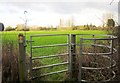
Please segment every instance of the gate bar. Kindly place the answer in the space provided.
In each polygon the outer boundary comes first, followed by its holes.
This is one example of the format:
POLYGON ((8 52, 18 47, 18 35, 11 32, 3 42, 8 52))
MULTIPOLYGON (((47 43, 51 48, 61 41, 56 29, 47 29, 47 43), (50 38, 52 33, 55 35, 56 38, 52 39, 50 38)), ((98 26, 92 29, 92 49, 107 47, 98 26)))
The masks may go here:
POLYGON ((32 46, 32 49, 37 48, 42 48, 49 47, 62 46, 68 46, 68 44, 52 44, 54 45, 50 45, 38 46, 32 46))
POLYGON ((36 76, 31 79, 34 80, 34 79, 46 76, 50 75, 55 74, 66 72, 69 70, 67 69, 64 70, 53 72, 48 73, 40 75, 41 76, 36 76))
POLYGON ((79 72, 78 77, 78 81, 81 83, 81 78, 82 80, 81 74, 82 76, 81 72, 82 74, 82 55, 83 57, 82 52, 82 48, 83 38, 80 38, 80 52, 79 65, 79 72))
POLYGON ((37 57, 33 57, 32 60, 41 59, 45 58, 49 58, 61 56, 68 55, 68 53, 63 53, 65 54, 59 54, 46 56, 37 57))
POLYGON ((69 63, 67 62, 62 62, 64 63, 60 63, 49 65, 37 67, 35 67, 31 70, 36 70, 44 68, 52 67, 56 66, 65 65, 69 63))
POLYGON ((66 35, 66 36, 70 34, 37 34, 39 35, 31 35, 31 37, 35 37, 46 36, 65 36, 66 35))

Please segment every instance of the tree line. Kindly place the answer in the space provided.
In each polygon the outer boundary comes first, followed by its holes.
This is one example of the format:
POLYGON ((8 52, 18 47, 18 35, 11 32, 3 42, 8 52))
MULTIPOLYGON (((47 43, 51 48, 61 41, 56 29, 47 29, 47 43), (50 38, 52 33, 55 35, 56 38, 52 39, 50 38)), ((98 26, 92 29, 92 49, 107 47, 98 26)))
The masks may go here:
POLYGON ((75 25, 70 27, 58 27, 60 26, 56 27, 53 27, 52 25, 48 27, 42 26, 27 26, 26 29, 24 24, 19 24, 14 28, 10 26, 6 27, 5 30, 6 31, 33 31, 38 30, 36 31, 41 30, 53 30, 64 29, 77 30, 109 30, 115 27, 115 21, 112 19, 108 19, 106 25, 107 26, 98 26, 98 27, 93 24, 89 24, 76 26, 75 25))

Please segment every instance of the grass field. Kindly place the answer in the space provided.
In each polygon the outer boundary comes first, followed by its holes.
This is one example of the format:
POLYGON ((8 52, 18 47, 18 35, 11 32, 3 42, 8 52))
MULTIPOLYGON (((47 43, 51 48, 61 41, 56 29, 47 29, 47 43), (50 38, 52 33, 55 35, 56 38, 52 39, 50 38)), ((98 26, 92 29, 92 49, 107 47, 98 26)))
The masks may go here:
MULTIPOLYGON (((30 35, 39 34, 106 34, 106 32, 101 30, 62 30, 60 31, 27 31, 26 33, 26 37, 28 40, 30 35)), ((4 32, 2 32, 3 43, 9 41, 10 40, 17 41, 17 37, 19 33, 23 33, 23 34, 26 32, 22 31, 9 31, 11 32, 6 31, 4 32)), ((57 41, 61 40, 62 39, 57 39, 57 41)))
MULTIPOLYGON (((26 32, 26 40, 30 40, 30 35, 41 34, 106 34, 106 32, 105 31, 93 30, 73 30, 75 31, 69 30, 70 31, 66 30, 67 31, 63 30, 61 31, 30 31, 26 32)), ((33 37, 33 41, 35 42, 32 43, 34 47, 35 46, 47 45, 56 44, 62 44, 67 43, 68 39, 68 37, 66 36, 48 36, 44 37, 33 37)), ((57 47, 51 47, 45 48, 33 49, 32 53, 33 57, 40 56, 47 56, 56 54, 65 53, 68 51, 67 46, 62 46, 57 47)), ((13 43, 17 46, 18 41, 16 40, 18 40, 17 37, 19 33, 23 33, 24 35, 24 32, 22 31, 12 31, 10 32, 3 32, 2 34, 3 46, 5 43, 9 43, 9 41, 13 41, 13 43)), ((47 65, 59 63, 67 61, 63 59, 66 57, 60 57, 56 58, 56 57, 54 58, 50 58, 39 60, 37 61, 40 62, 40 65, 47 65)), ((48 72, 46 73, 48 73, 52 71, 58 71, 62 69, 64 69, 68 66, 57 66, 59 67, 51 68, 47 68, 42 70, 40 71, 37 71, 41 73, 41 72, 42 71, 42 73, 48 72)), ((48 79, 53 80, 57 80, 64 79, 64 73, 62 74, 53 75, 51 78, 51 76, 48 78, 46 79, 50 80, 48 79)), ((31 44, 27 43, 27 51, 29 54, 30 50, 30 45, 31 44)), ((77 36, 76 42, 79 43, 79 40, 80 36, 77 36)), ((89 38, 89 36, 85 36, 88 38, 89 38)), ((37 63, 36 65, 38 65, 37 63)))

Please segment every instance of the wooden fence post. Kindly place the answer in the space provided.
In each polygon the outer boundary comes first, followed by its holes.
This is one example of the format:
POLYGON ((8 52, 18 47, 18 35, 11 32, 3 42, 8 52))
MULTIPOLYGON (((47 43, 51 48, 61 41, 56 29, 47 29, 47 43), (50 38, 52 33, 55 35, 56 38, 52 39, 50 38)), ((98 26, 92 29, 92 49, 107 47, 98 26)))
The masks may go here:
POLYGON ((71 35, 71 40, 70 38, 71 45, 70 49, 71 49, 70 57, 71 56, 70 58, 71 64, 71 79, 72 77, 73 81, 77 81, 78 71, 77 73, 76 64, 76 35, 72 34, 71 35))
POLYGON ((18 59, 19 69, 19 81, 21 82, 26 81, 26 74, 25 61, 26 56, 24 55, 26 55, 25 48, 25 36, 22 35, 24 34, 20 34, 18 35, 19 47, 19 55, 18 59))

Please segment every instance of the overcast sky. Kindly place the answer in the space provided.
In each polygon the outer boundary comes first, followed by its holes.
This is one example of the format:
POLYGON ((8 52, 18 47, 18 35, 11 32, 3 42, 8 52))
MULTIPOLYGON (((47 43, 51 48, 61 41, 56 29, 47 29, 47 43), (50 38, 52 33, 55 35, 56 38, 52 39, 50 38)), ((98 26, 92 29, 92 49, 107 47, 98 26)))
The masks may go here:
POLYGON ((18 1, 12 0, 11 1, 5 0, 1 0, 0 3, 0 22, 2 22, 6 25, 4 26, 11 26, 15 27, 18 24, 23 24, 24 22, 24 11, 26 11, 29 13, 26 13, 28 21, 28 25, 33 25, 50 26, 50 25, 57 26, 59 23, 59 19, 66 19, 73 18, 74 20, 74 24, 77 25, 92 24, 90 23, 97 25, 97 26, 102 24, 103 14, 107 13, 111 13, 114 15, 114 19, 117 20, 117 16, 118 10, 117 5, 118 1, 116 0, 110 5, 108 4, 113 0, 103 0, 99 1, 95 0, 84 0, 84 3, 83 0, 53 0, 45 1, 47 0, 42 1, 34 0, 27 0, 21 1, 23 0, 18 1))

